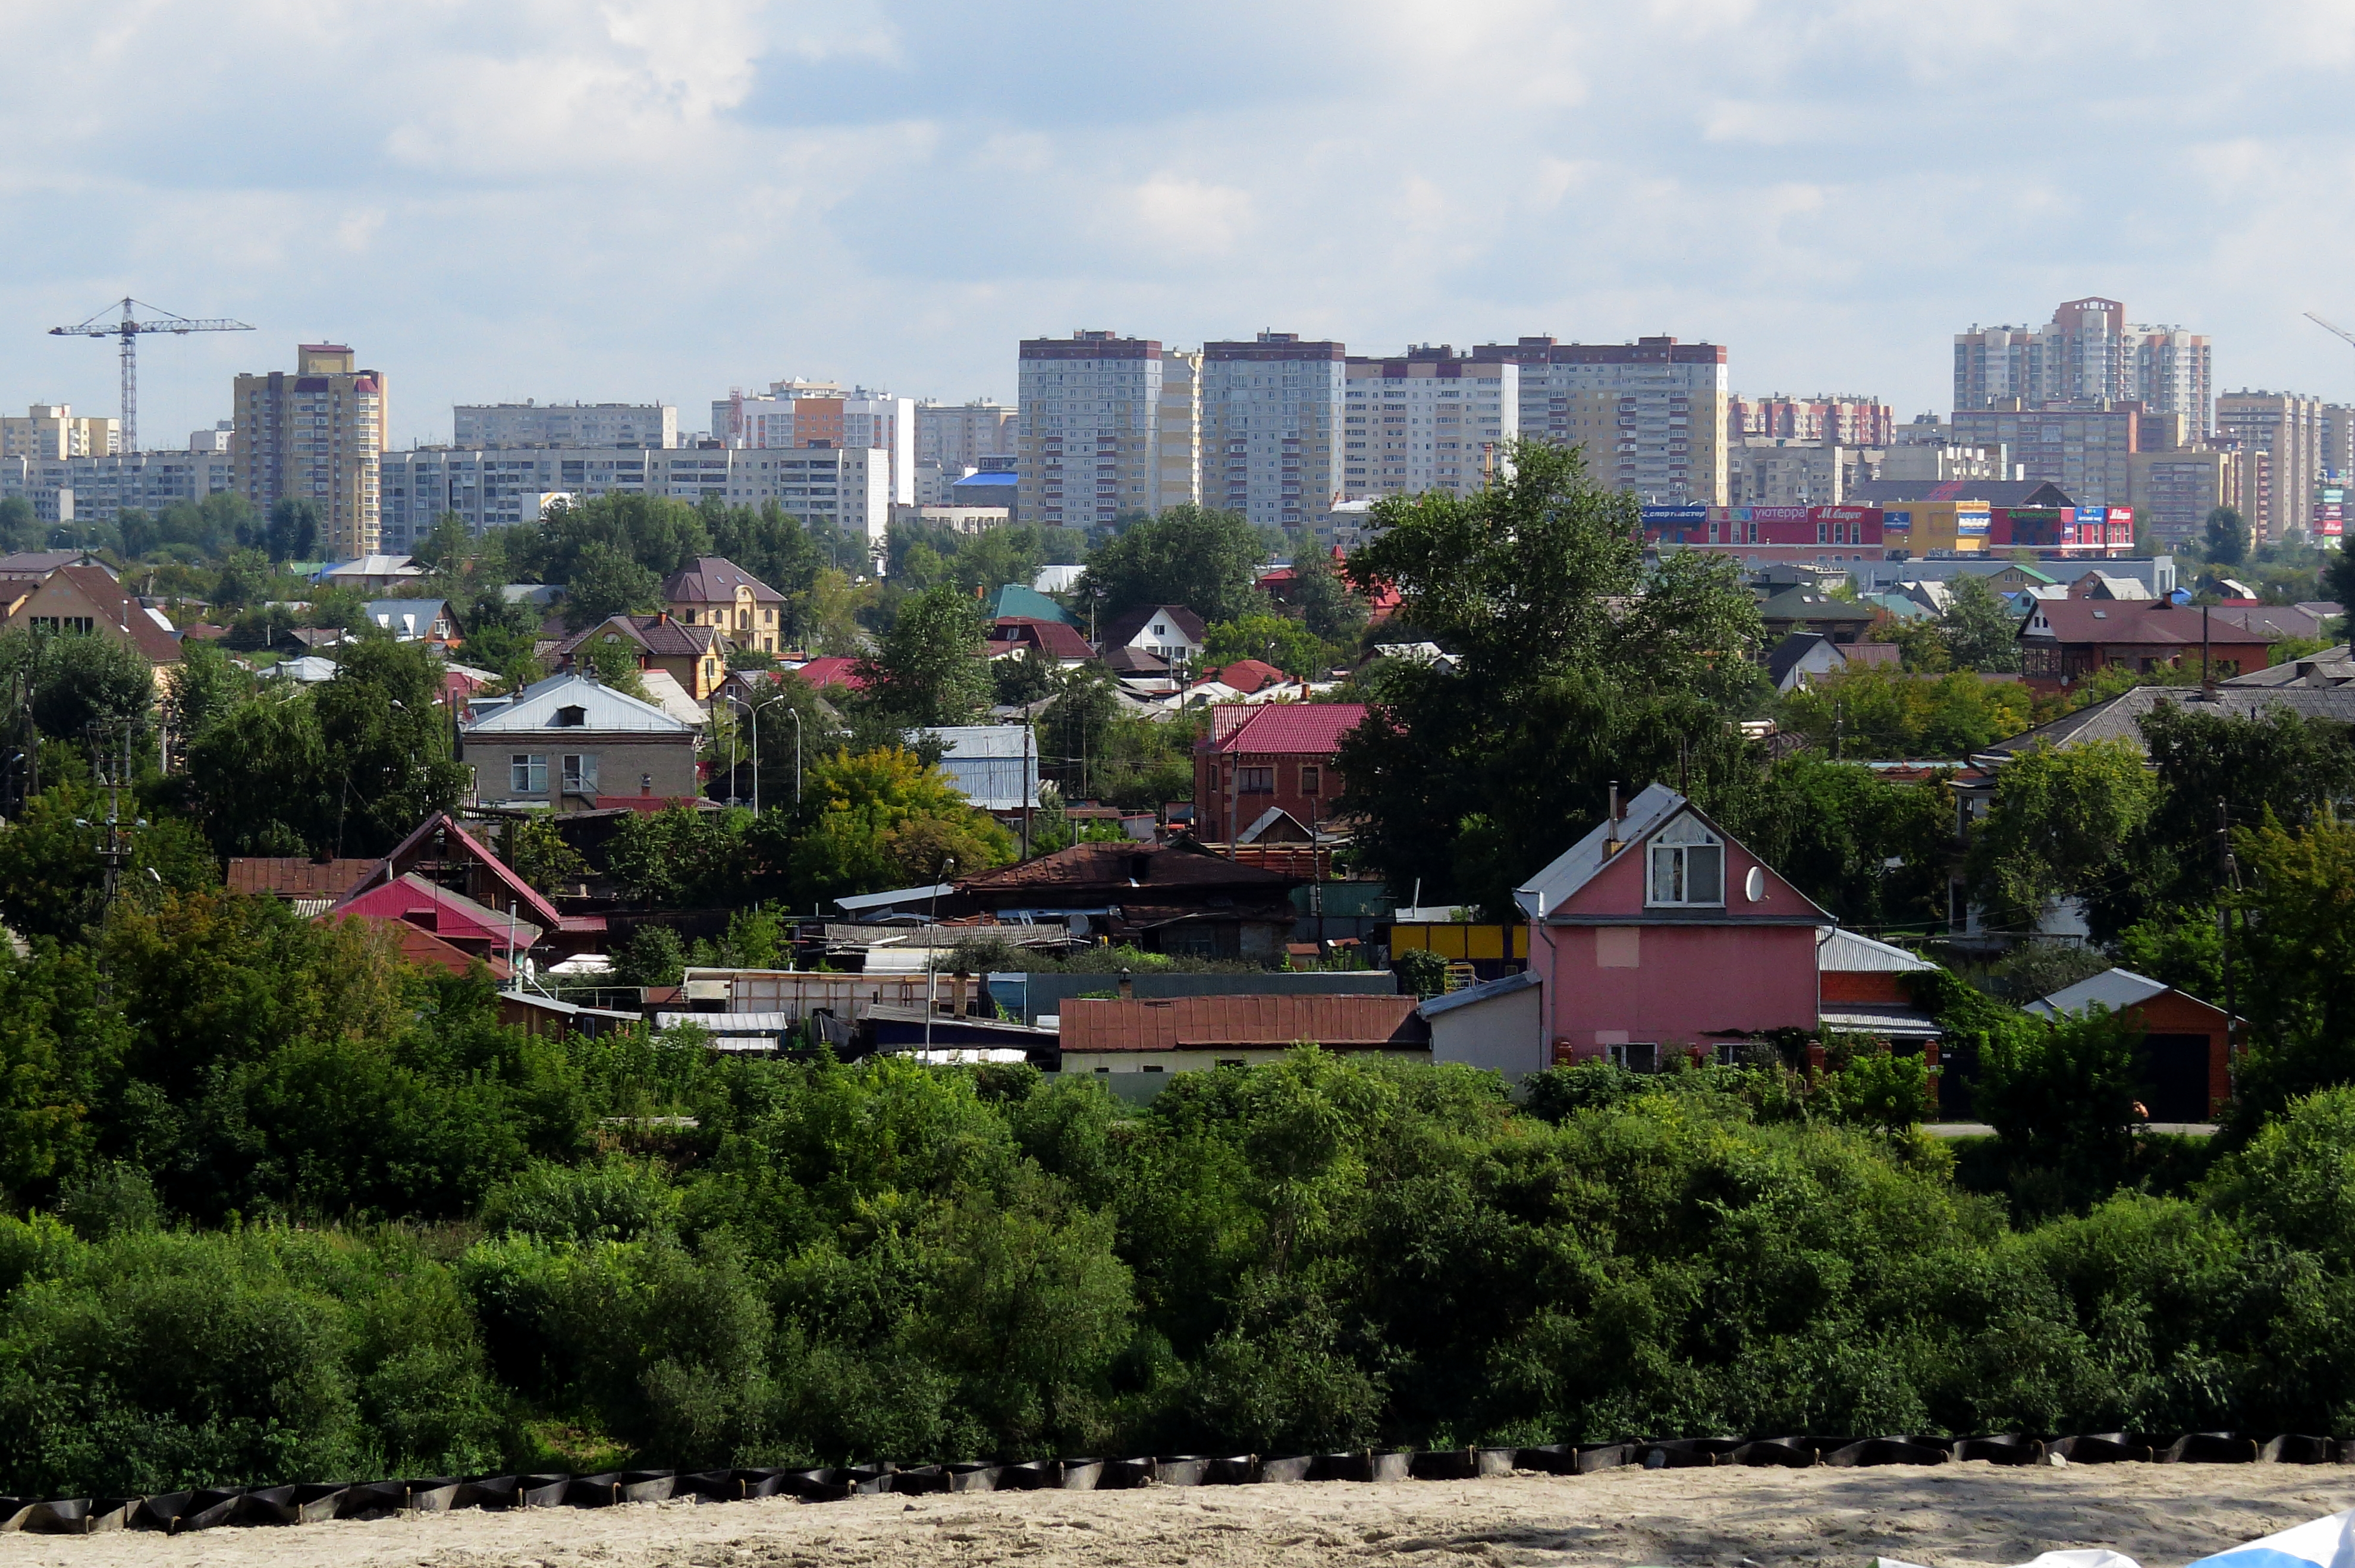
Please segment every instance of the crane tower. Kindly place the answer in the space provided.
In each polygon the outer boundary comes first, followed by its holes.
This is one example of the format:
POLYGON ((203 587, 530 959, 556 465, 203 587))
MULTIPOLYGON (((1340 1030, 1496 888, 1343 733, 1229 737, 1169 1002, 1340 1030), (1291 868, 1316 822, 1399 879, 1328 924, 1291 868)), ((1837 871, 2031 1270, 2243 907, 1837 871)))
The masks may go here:
POLYGON ((249 324, 225 318, 187 319, 126 297, 120 302, 120 320, 107 319, 114 305, 78 325, 49 328, 51 336, 116 336, 120 338, 122 442, 126 454, 139 452, 136 430, 136 342, 139 336, 164 333, 181 335, 199 332, 255 331, 249 324), (137 314, 142 307, 155 314, 143 320, 137 314))

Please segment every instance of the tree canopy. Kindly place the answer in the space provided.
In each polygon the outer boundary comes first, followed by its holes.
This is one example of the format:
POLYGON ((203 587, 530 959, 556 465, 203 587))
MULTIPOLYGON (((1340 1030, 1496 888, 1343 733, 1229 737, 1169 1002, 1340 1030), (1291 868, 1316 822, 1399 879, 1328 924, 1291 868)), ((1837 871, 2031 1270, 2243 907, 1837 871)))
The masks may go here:
POLYGON ((1072 594, 1079 603, 1093 604, 1100 622, 1135 609, 1168 604, 1190 608, 1207 622, 1233 620, 1264 609, 1266 601, 1257 585, 1257 569, 1267 554, 1267 540, 1238 513, 1183 504, 1129 525, 1089 554, 1085 574, 1072 594))

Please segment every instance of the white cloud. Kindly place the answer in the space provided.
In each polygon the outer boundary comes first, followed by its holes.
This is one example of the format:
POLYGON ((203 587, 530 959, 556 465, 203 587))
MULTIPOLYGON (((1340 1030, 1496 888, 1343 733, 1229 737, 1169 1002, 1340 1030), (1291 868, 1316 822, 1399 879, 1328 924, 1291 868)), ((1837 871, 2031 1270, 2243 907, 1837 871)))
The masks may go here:
POLYGON ((923 395, 1010 394, 1014 340, 1086 321, 1181 343, 1272 327, 1339 336, 1368 350, 1540 332, 1604 341, 1661 329, 1727 342, 1738 386, 1876 390, 1913 410, 1944 399, 1948 335, 1974 322, 2040 319, 2058 299, 2097 292, 2217 337, 2219 381, 2346 390, 2345 350, 2296 316, 2355 310, 2339 266, 2355 225, 2337 197, 2355 163, 2338 80, 2355 54, 2355 14, 2339 0, 2280 0, 2222 29, 2187 0, 1838 0, 1806 7, 1733 0, 1316 0, 1282 8, 1207 0, 1173 13, 1057 0, 986 10, 941 0, 91 0, 13 14, 0 216, 13 247, 0 286, 0 406, 53 395, 111 407, 112 361, 37 333, 128 292, 190 315, 240 315, 262 333, 177 342, 142 363, 150 431, 198 426, 219 415, 230 369, 282 364, 300 336, 343 337, 390 376, 400 435, 445 434, 450 400, 498 396, 666 397, 696 413, 730 383, 822 372, 923 395))

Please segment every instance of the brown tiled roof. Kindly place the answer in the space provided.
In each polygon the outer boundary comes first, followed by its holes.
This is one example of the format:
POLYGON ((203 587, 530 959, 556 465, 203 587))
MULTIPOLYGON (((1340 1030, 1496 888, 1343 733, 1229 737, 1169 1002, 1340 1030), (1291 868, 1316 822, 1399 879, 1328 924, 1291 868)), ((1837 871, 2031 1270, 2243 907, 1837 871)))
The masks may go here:
POLYGON ((1305 1040, 1331 1050, 1423 1049, 1429 1044, 1429 1029, 1412 997, 1365 995, 1231 995, 1173 998, 1070 1000, 1060 1008, 1060 1048, 1067 1052, 1160 1051, 1229 1048, 1279 1049, 1305 1040))
POLYGON ((281 858, 240 857, 228 860, 227 884, 230 891, 250 895, 271 894, 288 899, 326 897, 340 900, 381 863, 372 859, 341 859, 321 861, 304 857, 281 858))
POLYGON ((94 565, 65 565, 51 575, 72 583, 92 605, 107 614, 117 628, 124 632, 130 644, 154 664, 176 663, 180 657, 179 641, 174 634, 155 623, 104 567, 94 565))
MULTIPOLYGON (((2166 645, 2197 646, 2202 641, 2202 618, 2199 609, 2147 602, 2058 599, 2037 601, 2019 635, 2023 640, 2081 644, 2166 645), (2032 630, 2038 618, 2043 619, 2050 631, 2032 630)), ((2282 633, 2248 630, 2226 618, 2226 613, 2219 610, 2209 618, 2208 639, 2215 645, 2237 646, 2278 640, 2282 633)))
POLYGON ((665 581, 661 590, 666 602, 719 603, 733 602, 739 584, 750 586, 756 603, 783 603, 784 596, 724 558, 700 557, 665 581))
POLYGON ((1206 626, 1200 616, 1187 607, 1175 605, 1158 605, 1135 608, 1111 619, 1102 628, 1102 647, 1115 647, 1124 645, 1133 640, 1157 616, 1166 615, 1192 643, 1199 645, 1204 640, 1206 626))
POLYGON ((1127 842, 1080 844, 959 882, 964 891, 984 899, 1014 893, 1066 895, 1083 891, 1103 895, 1109 901, 1164 902, 1170 895, 1222 889, 1245 896, 1268 896, 1291 886, 1295 879, 1229 861, 1183 840, 1154 845, 1127 842))
POLYGON ((556 650, 559 656, 570 657, 587 641, 608 631, 621 634, 655 656, 699 656, 710 647, 717 635, 716 627, 685 624, 662 614, 633 615, 616 614, 565 639, 556 650))

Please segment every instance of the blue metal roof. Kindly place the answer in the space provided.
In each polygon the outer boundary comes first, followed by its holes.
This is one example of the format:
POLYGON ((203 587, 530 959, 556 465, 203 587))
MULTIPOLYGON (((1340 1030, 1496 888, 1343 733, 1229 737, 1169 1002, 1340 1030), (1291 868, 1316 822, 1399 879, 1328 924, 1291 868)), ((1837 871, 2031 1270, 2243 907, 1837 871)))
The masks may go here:
POLYGON ((1018 485, 1018 477, 1015 473, 997 471, 979 471, 953 482, 953 488, 985 485, 1011 487, 1018 485))

